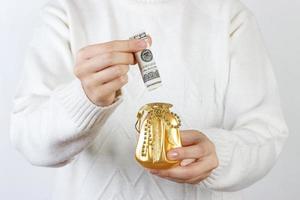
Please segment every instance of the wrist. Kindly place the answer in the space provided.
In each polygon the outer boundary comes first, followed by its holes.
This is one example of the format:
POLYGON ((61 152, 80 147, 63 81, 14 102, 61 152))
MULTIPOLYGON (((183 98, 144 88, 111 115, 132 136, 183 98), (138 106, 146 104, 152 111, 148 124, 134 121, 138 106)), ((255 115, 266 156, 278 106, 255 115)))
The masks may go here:
POLYGON ((71 119, 77 126, 81 130, 85 130, 89 129, 96 123, 98 118, 102 116, 106 115, 112 112, 122 101, 122 96, 117 97, 114 103, 108 106, 97 106, 89 99, 85 93, 79 80, 76 79, 71 82, 67 84, 62 85, 55 90, 52 97, 62 105, 71 119))

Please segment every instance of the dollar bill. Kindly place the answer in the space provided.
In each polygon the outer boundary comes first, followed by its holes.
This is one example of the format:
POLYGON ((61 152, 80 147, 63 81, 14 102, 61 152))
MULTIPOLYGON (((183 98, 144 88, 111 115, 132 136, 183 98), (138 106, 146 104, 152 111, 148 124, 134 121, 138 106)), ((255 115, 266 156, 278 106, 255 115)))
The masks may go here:
POLYGON ((129 38, 132 39, 143 39, 145 40, 147 44, 147 48, 141 51, 135 53, 136 60, 137 60, 144 84, 145 84, 149 91, 153 90, 161 86, 162 84, 159 72, 152 52, 150 48, 150 43, 148 38, 146 32, 141 32, 129 38))

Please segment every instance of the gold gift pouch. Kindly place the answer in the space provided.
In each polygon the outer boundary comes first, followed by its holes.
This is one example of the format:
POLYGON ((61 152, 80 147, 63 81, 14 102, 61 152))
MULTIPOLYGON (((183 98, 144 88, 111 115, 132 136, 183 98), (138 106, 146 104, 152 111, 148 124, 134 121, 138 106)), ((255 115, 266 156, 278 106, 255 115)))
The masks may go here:
POLYGON ((135 156, 137 161, 146 168, 157 169, 167 169, 180 163, 176 160, 168 160, 167 156, 167 152, 172 149, 178 147, 182 147, 179 129, 181 122, 177 114, 170 111, 172 104, 164 103, 151 103, 145 105, 141 107, 137 115, 136 129, 139 133, 135 156))

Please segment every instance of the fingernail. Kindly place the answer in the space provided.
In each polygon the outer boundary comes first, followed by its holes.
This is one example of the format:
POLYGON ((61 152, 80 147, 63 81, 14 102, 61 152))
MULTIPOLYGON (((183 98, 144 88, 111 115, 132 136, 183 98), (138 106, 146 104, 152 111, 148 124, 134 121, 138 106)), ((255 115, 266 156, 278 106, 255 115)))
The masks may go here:
POLYGON ((170 151, 169 153, 168 151, 168 157, 173 158, 177 158, 178 156, 178 152, 174 151, 170 151))
POLYGON ((147 46, 147 44, 145 40, 144 39, 140 39, 137 44, 139 48, 146 48, 147 46))

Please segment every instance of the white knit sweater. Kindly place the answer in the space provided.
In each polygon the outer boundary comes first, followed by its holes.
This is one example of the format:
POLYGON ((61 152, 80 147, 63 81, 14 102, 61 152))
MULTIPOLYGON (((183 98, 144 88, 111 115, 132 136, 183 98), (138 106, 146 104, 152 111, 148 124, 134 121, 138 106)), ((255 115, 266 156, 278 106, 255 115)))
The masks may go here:
POLYGON ((107 200, 111 199, 176 200, 235 200, 241 198, 239 192, 234 192, 250 185, 265 175, 274 164, 282 148, 288 132, 281 110, 276 80, 255 19, 249 10, 237 0, 56 0, 48 3, 43 10, 41 25, 37 28, 29 49, 20 86, 15 99, 15 107, 12 115, 11 136, 13 144, 33 165, 53 167, 59 167, 56 187, 53 200, 107 200), (151 175, 134 160, 134 153, 136 142, 136 132, 134 126, 138 109, 144 104, 156 101, 173 103, 175 112, 182 118, 182 129, 196 129, 207 135, 215 143, 220 165, 209 177, 198 185, 180 184, 151 175), (144 30, 152 36, 153 42, 152 48, 162 79, 163 87, 152 92, 148 92, 143 83, 138 68, 133 65, 129 72, 129 83, 124 87, 117 101, 108 107, 98 107, 89 101, 80 84, 73 74, 74 59, 78 50, 86 45, 120 39, 126 39, 140 30, 144 30))

